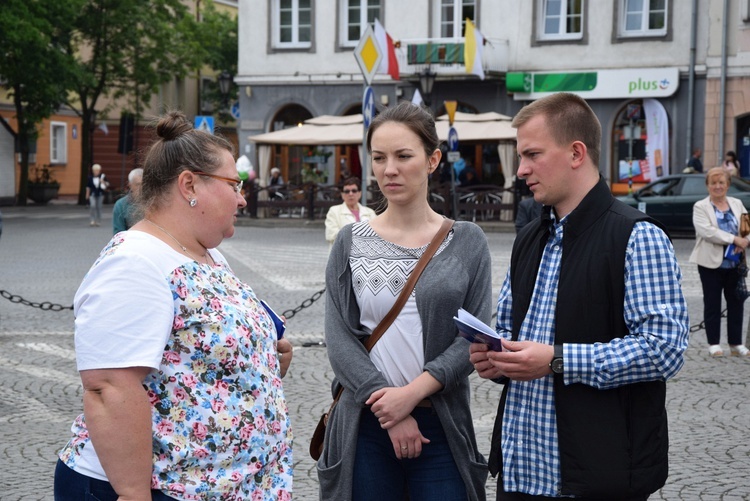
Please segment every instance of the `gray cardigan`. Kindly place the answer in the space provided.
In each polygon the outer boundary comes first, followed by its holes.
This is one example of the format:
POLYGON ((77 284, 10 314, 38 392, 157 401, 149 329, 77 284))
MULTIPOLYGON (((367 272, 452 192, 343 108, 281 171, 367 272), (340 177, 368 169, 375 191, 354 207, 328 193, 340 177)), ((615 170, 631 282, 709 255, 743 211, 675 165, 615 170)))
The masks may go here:
MULTIPOLYGON (((469 343, 458 335, 452 318, 461 306, 486 323, 491 320, 491 261, 486 237, 479 227, 470 222, 455 222, 452 242, 431 260, 416 285, 416 300, 424 332, 425 370, 442 383, 443 389, 430 397, 447 437, 452 454, 462 477, 470 500, 485 501, 485 487, 488 471, 485 459, 478 451, 470 409, 470 388, 468 377, 473 368, 469 360, 469 343)), ((337 380, 346 389, 329 419, 322 455, 317 463, 321 500, 345 501, 351 499, 353 469, 359 422, 364 403, 373 392, 388 385, 384 377, 372 363, 362 341, 368 335, 360 326, 360 313, 352 286, 349 259, 352 235, 351 226, 347 226, 339 234, 332 249, 326 272, 326 287, 325 336, 328 355, 337 380)))

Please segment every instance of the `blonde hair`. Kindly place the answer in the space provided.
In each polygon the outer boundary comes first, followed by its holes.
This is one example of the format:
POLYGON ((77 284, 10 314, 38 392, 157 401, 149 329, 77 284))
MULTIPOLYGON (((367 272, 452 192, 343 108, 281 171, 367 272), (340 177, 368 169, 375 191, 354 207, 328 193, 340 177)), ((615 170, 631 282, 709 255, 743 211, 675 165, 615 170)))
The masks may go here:
POLYGON ((727 183, 727 185, 731 184, 731 175, 729 171, 722 166, 718 166, 709 169, 706 173, 706 185, 710 185, 711 179, 717 175, 721 175, 724 176, 727 183))

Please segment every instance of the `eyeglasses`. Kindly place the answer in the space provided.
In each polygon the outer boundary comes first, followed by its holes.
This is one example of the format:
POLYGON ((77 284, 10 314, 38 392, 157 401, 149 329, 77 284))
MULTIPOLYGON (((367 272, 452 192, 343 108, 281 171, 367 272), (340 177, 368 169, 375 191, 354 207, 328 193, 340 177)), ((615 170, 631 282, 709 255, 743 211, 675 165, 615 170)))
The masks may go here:
POLYGON ((341 193, 348 194, 357 193, 361 190, 355 189, 345 189, 341 191, 343 192, 341 193))
POLYGON ((230 185, 234 190, 237 194, 240 194, 242 189, 243 181, 239 179, 229 178, 212 174, 207 173, 200 171, 191 171, 195 174, 198 175, 212 178, 220 180, 225 181, 230 184, 230 185))

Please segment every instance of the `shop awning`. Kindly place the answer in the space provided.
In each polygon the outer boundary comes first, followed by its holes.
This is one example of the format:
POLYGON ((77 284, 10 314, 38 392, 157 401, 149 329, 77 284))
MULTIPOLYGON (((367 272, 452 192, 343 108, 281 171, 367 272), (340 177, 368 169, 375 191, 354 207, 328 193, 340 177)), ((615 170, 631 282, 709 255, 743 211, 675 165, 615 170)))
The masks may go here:
MULTIPOLYGON (((307 120, 300 126, 248 137, 249 141, 261 144, 316 145, 329 145, 362 144, 363 137, 362 114, 345 116, 336 116, 324 115, 307 120)), ((454 123, 460 142, 467 141, 477 142, 512 141, 516 139, 516 130, 510 126, 510 117, 494 112, 475 114, 456 112, 454 119, 454 123)), ((447 140, 449 127, 447 114, 437 118, 436 125, 439 138, 443 141, 447 140)))
POLYGON ((345 116, 336 116, 324 115, 307 120, 300 126, 290 128, 258 135, 249 136, 248 140, 261 144, 273 144, 306 145, 314 146, 319 145, 331 145, 362 144, 363 137, 362 114, 345 116))
MULTIPOLYGON (((456 112, 454 118, 454 122, 453 126, 458 134, 459 143, 467 141, 475 142, 510 141, 516 139, 516 129, 511 127, 511 117, 494 112, 475 114, 456 112)), ((436 122, 436 127, 440 140, 447 141, 449 126, 449 120, 448 115, 441 115, 436 122)))

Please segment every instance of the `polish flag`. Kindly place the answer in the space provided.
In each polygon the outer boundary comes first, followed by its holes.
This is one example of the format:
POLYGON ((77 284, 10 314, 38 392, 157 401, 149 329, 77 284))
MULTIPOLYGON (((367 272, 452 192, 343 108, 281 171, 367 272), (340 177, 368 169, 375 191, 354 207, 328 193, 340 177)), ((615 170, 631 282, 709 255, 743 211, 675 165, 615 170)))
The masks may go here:
POLYGON ((400 79, 398 62, 396 58, 395 50, 393 41, 376 17, 374 34, 379 47, 384 56, 381 61, 378 73, 389 74, 393 80, 398 80, 400 79))

